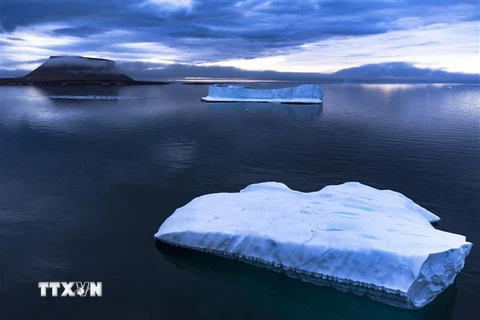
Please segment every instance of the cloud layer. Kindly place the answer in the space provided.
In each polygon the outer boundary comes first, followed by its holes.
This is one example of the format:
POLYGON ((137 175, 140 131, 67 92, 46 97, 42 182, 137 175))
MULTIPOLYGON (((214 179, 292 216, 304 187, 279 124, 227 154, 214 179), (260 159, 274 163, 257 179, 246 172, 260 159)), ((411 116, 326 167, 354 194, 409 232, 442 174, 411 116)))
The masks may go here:
POLYGON ((478 24, 480 8, 478 1, 393 1, 359 1, 304 0, 300 1, 266 0, 221 1, 217 0, 149 0, 141 2, 132 0, 84 0, 80 1, 32 0, 2 0, 0 44, 2 48, 1 70, 31 69, 39 65, 41 60, 51 55, 68 54, 101 57, 122 61, 158 64, 182 64, 202 66, 228 66, 251 70, 267 70, 297 72, 333 72, 346 68, 378 63, 405 62, 416 66, 441 69, 454 72, 480 73, 478 24))

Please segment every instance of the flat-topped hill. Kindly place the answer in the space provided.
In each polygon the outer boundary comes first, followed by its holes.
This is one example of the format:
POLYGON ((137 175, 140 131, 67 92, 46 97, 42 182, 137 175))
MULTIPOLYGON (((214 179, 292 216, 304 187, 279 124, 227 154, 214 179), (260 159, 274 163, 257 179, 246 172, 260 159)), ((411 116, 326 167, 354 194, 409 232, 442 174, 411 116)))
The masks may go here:
POLYGON ((0 79, 0 84, 53 84, 57 83, 66 84, 159 84, 163 82, 151 82, 137 81, 128 76, 123 73, 113 60, 78 56, 52 56, 37 68, 25 76, 18 78, 8 78, 0 79))
POLYGON ((105 59, 92 58, 75 56, 52 56, 45 62, 36 69, 24 77, 34 80, 42 80, 46 79, 51 80, 91 80, 114 81, 133 81, 133 79, 121 72, 114 61, 105 59))

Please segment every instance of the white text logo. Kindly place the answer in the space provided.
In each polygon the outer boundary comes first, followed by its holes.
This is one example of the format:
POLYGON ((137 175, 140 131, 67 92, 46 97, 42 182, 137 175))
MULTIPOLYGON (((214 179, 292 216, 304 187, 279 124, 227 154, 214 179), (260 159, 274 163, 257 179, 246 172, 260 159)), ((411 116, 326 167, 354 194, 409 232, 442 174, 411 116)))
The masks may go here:
POLYGON ((49 291, 51 291, 51 296, 56 297, 60 295, 62 297, 75 297, 77 296, 84 297, 88 296, 93 297, 97 296, 100 297, 102 296, 102 282, 39 282, 37 287, 41 289, 40 290, 41 297, 46 297, 49 291))

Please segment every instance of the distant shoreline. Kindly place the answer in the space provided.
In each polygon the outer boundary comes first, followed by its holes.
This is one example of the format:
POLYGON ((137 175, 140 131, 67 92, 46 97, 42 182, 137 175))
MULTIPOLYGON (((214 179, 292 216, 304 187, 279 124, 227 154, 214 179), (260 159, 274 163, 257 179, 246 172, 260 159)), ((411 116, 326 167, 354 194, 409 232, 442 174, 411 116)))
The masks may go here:
POLYGON ((104 80, 106 81, 98 80, 34 80, 22 78, 2 78, 0 81, 0 85, 90 85, 109 86, 122 85, 120 86, 139 85, 163 85, 173 83, 166 81, 135 81, 137 80, 129 81, 118 81, 104 80))
POLYGON ((48 85, 69 86, 73 85, 118 86, 147 85, 162 85, 179 83, 186 85, 235 84, 264 83, 326 83, 349 84, 446 84, 463 84, 480 85, 480 82, 472 81, 443 81, 419 80, 415 81, 399 80, 369 80, 365 79, 359 80, 350 80, 348 81, 335 79, 327 80, 285 80, 251 79, 212 79, 193 80, 183 79, 173 79, 158 81, 139 81, 135 80, 129 81, 93 80, 35 80, 23 78, 0 78, 0 86, 27 86, 48 85))
POLYGON ((444 85, 453 84, 473 84, 480 85, 480 82, 472 81, 471 82, 465 81, 435 81, 419 80, 415 81, 399 80, 355 80, 347 81, 334 79, 328 80, 269 80, 247 79, 240 79, 242 80, 234 79, 230 80, 226 79, 217 80, 213 79, 211 80, 200 80, 202 81, 194 80, 195 81, 187 80, 172 80, 172 82, 177 83, 181 83, 187 85, 194 85, 217 84, 238 84, 261 83, 319 83, 354 84, 421 84, 446 84, 444 85))

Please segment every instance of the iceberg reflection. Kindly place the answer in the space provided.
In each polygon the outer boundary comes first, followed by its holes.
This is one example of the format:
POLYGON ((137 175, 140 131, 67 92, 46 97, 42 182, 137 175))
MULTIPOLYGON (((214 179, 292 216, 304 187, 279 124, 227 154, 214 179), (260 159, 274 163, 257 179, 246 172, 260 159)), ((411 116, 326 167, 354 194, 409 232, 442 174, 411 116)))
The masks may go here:
POLYGON ((305 121, 310 121, 312 122, 319 118, 323 110, 323 103, 311 105, 301 104, 289 104, 267 103, 254 103, 236 102, 230 103, 215 102, 211 103, 208 103, 208 107, 211 112, 218 113, 254 113, 258 112, 263 113, 273 113, 305 121))
POLYGON ((155 241, 155 247, 167 263, 172 265, 179 270, 195 276, 205 277, 210 281, 212 286, 216 286, 223 291, 223 285, 235 283, 240 290, 263 299, 271 299, 280 314, 284 314, 286 318, 297 318, 301 315, 310 318, 320 315, 326 319, 387 319, 391 320, 402 319, 451 319, 456 297, 457 288, 455 283, 444 291, 430 304, 419 310, 400 309, 393 307, 351 294, 345 294, 328 287, 319 287, 290 278, 279 273, 194 250, 178 247, 155 241))

